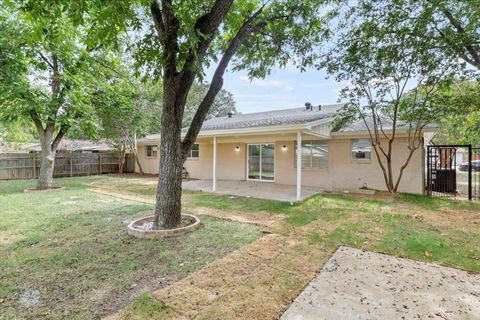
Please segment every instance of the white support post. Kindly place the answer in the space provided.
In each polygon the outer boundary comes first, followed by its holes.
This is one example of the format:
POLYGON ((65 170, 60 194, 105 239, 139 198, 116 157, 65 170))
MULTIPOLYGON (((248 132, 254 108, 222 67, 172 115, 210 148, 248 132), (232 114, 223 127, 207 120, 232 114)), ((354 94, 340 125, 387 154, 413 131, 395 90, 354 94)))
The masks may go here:
POLYGON ((217 140, 215 135, 213 138, 213 166, 212 183, 213 183, 212 187, 212 191, 216 192, 216 167, 217 149, 217 140))
POLYGON ((296 197, 297 201, 301 201, 301 178, 302 172, 301 167, 302 139, 301 132, 297 132, 297 151, 296 149, 297 157, 297 184, 296 197))

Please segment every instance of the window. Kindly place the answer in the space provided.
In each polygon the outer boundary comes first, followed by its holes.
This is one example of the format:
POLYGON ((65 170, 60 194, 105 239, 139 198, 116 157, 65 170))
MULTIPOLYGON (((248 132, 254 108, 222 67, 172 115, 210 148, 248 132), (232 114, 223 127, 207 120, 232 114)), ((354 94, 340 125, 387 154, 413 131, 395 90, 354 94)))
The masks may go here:
POLYGON ((372 143, 370 139, 352 139, 352 159, 355 160, 371 160, 371 151, 372 143))
MULTIPOLYGON (((301 158, 302 168, 323 169, 328 168, 328 141, 302 141, 301 158)), ((294 167, 296 167, 297 159, 297 147, 295 142, 295 163, 294 167)))
POLYGON ((158 149, 157 145, 147 145, 146 150, 146 156, 149 157, 157 157, 158 149))
POLYGON ((193 144, 189 152, 188 157, 189 158, 199 158, 199 144, 193 144))

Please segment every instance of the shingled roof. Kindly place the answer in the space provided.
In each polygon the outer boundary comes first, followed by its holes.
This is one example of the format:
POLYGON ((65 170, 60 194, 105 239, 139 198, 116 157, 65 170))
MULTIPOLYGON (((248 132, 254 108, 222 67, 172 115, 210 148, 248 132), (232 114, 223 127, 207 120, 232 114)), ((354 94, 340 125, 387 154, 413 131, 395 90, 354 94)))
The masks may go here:
MULTIPOLYGON (((368 127, 362 119, 355 121, 333 131, 336 132, 354 132, 367 131, 369 127, 372 131, 374 128, 374 126, 372 117, 367 117, 366 120, 368 127)), ((392 130, 393 126, 393 121, 389 118, 385 117, 381 117, 381 129, 386 130, 392 130)), ((405 129, 405 130, 409 128, 409 123, 404 122, 400 120, 397 120, 396 129, 405 129)), ((437 128, 437 124, 428 124, 423 127, 426 129, 430 129, 437 128)))
POLYGON ((331 105, 322 105, 320 109, 318 106, 313 106, 311 110, 307 110, 306 108, 297 108, 242 114, 235 114, 231 117, 226 116, 222 117, 213 118, 205 121, 202 126, 201 131, 218 130, 226 130, 250 128, 275 126, 288 125, 303 124, 329 118, 333 117, 337 111, 344 105, 342 104, 335 104, 331 105))

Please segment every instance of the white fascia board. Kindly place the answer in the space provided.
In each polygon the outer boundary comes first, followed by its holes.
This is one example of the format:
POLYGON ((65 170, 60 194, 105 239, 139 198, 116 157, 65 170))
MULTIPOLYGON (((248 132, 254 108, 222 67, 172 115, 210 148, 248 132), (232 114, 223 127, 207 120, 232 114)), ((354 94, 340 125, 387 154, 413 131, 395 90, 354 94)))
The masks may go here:
MULTIPOLYGON (((207 130, 199 132, 198 137, 228 136, 235 135, 235 136, 242 135, 253 135, 283 132, 293 132, 308 130, 313 126, 320 124, 325 123, 330 121, 321 120, 323 121, 320 123, 317 121, 304 124, 284 125, 263 127, 243 128, 236 129, 216 130, 207 130)), ((137 144, 143 145, 151 143, 157 143, 161 140, 159 135, 154 137, 149 138, 145 137, 137 140, 137 144)), ((181 137, 183 138, 186 134, 186 132, 182 132, 181 137)))
MULTIPOLYGON (((198 137, 222 136, 239 135, 254 135, 264 133, 270 133, 285 132, 303 130, 307 129, 306 124, 296 124, 294 125, 288 125, 272 126, 264 127, 242 128, 238 129, 216 130, 212 130, 200 131, 198 137)), ((181 135, 184 136, 184 134, 181 135)))

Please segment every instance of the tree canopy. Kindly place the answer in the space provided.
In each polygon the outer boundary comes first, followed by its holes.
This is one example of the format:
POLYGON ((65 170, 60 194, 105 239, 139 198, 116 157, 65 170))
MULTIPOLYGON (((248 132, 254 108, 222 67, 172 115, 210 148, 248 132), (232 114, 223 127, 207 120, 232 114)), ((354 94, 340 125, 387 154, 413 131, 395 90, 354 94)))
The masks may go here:
POLYGON ((49 188, 52 184, 52 175, 56 150, 61 140, 72 127, 79 128, 88 135, 96 129, 95 112, 91 102, 92 92, 105 85, 104 71, 111 72, 108 53, 110 48, 109 43, 93 42, 90 34, 96 27, 91 15, 84 14, 81 20, 63 10, 62 4, 53 1, 49 3, 29 1, 16 2, 4 1, 0 7, 0 26, 2 30, 0 37, 1 66, 0 73, 0 118, 11 121, 21 118, 29 118, 35 126, 42 145, 41 167, 39 173, 38 188, 49 188))

